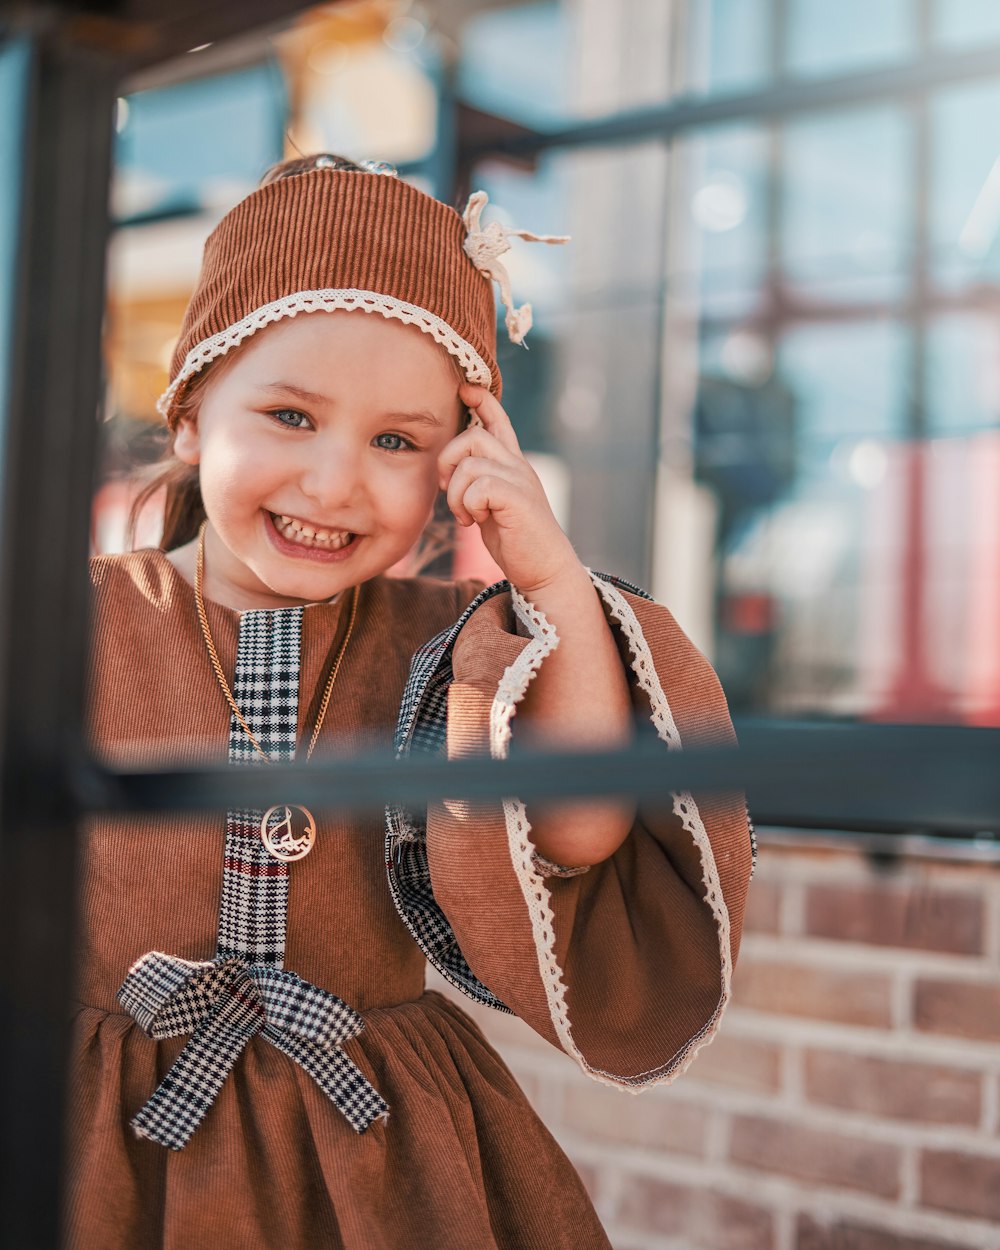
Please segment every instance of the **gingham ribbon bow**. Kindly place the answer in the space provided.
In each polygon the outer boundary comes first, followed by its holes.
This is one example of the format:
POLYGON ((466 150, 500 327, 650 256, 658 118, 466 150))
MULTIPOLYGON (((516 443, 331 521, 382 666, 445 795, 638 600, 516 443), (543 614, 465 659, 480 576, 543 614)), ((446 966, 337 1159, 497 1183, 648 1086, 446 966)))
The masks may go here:
POLYGON ((204 1117, 244 1047, 258 1033, 306 1070, 359 1134, 389 1108, 353 1062, 339 1049, 341 1043, 359 1034, 365 1026, 361 1016, 335 995, 300 978, 297 974, 272 965, 250 965, 236 958, 196 962, 152 951, 136 962, 118 991, 118 999, 149 1036, 160 1039, 194 1032, 161 1084, 130 1123, 137 1134, 176 1151, 183 1148, 204 1117))

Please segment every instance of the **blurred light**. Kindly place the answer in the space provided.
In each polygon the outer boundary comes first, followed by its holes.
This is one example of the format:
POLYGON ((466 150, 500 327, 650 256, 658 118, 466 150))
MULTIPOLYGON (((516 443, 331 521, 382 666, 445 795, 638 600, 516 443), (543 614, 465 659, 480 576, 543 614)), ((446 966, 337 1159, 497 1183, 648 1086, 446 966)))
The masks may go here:
POLYGON ((603 379, 594 379, 593 385, 584 380, 572 381, 566 386, 559 399, 557 412, 560 422, 564 427, 576 433, 586 433, 596 428, 601 420, 604 392, 603 379))
POLYGON ((959 249, 968 256, 978 259, 986 256, 994 240, 1000 221, 1000 158, 996 159, 961 230, 958 241, 959 249))
POLYGON ((745 185, 742 179, 727 171, 721 171, 712 175, 711 179, 696 192, 692 200, 691 211, 695 220, 703 229, 716 233, 722 233, 738 227, 746 218, 748 200, 745 185))
POLYGON ((188 54, 198 53, 211 47, 213 43, 209 42, 188 49, 188 54))
POLYGON ((129 105, 127 99, 120 97, 116 100, 114 119, 114 126, 116 133, 121 134, 125 129, 128 123, 130 111, 129 105))
POLYGON ((772 348, 765 338, 758 334, 746 331, 736 331, 728 336, 723 346, 721 354, 723 367, 728 375, 738 381, 751 385, 760 385, 770 377, 773 371, 773 353, 772 348))
POLYGON ((343 42, 336 40, 331 40, 315 46, 309 53, 307 59, 307 65, 313 72, 323 75, 333 75, 342 70, 347 61, 349 54, 348 46, 343 42))
POLYGON ((412 53, 422 43, 427 33, 427 29, 423 22, 412 16, 403 16, 395 19, 388 24, 383 35, 383 42, 392 50, 401 53, 412 53))
POLYGON ((864 489, 873 489, 884 480, 888 466, 888 459, 885 449, 878 441, 868 439, 858 442, 852 450, 848 458, 848 470, 852 479, 864 489))

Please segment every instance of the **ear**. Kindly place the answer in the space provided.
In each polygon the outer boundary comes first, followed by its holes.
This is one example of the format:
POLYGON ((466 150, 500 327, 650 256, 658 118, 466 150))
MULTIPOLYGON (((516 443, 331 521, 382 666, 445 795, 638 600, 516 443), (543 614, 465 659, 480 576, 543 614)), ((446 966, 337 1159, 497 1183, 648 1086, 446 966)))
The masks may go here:
POLYGON ((200 464, 200 438, 196 416, 182 418, 178 424, 174 436, 173 451, 175 456, 184 463, 194 466, 200 464))

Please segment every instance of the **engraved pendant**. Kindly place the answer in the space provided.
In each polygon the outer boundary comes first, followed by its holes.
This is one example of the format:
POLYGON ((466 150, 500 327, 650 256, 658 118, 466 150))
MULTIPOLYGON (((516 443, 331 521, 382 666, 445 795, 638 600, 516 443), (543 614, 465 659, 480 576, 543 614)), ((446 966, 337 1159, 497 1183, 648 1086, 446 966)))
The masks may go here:
POLYGON ((314 817, 308 809, 299 805, 274 805, 262 817, 260 829, 261 838, 268 852, 277 859, 284 862, 291 862, 304 858, 312 848, 316 837, 316 827, 314 817))

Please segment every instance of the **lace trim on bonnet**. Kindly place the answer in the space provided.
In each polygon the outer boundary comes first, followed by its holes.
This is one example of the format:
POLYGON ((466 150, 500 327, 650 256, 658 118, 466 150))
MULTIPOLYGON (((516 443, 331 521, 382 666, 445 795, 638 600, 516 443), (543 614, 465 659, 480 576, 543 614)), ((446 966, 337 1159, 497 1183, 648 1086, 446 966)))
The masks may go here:
MULTIPOLYGON (((479 353, 446 322, 428 310, 383 293, 356 288, 342 289, 327 288, 294 292, 252 311, 245 318, 195 345, 188 353, 180 370, 156 403, 157 410, 165 420, 179 391, 191 377, 266 326, 287 317, 320 311, 354 310, 377 314, 414 326, 429 335, 458 361, 469 381, 488 388, 492 381, 490 369, 479 353)), ((483 226, 480 221, 489 196, 482 190, 471 195, 462 218, 468 232, 462 248, 486 280, 497 282, 500 299, 506 310, 505 322, 511 342, 522 344, 533 320, 529 302, 517 308, 513 304, 510 277, 500 257, 510 249, 510 236, 518 237, 526 241, 559 244, 569 242, 569 236, 545 236, 491 222, 483 226)))

